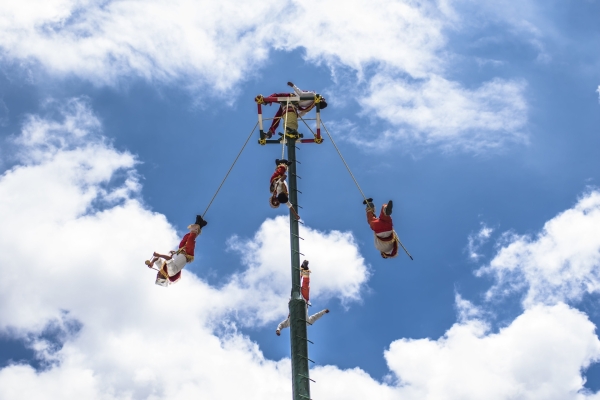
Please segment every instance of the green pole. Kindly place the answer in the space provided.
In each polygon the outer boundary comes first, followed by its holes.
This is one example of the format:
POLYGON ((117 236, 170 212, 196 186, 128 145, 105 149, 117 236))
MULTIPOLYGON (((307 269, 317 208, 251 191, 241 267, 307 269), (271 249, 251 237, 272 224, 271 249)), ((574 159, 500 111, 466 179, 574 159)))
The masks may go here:
MULTIPOLYGON (((291 271, 292 277, 292 284, 291 299, 289 304, 290 322, 291 355, 292 369, 293 400, 305 400, 310 398, 307 332, 306 320, 307 316, 306 304, 301 295, 300 286, 299 224, 292 212, 290 212, 291 271)), ((297 192, 296 165, 296 138, 287 138, 288 160, 292 162, 288 169, 289 187, 289 199, 295 210, 299 213, 297 192)))

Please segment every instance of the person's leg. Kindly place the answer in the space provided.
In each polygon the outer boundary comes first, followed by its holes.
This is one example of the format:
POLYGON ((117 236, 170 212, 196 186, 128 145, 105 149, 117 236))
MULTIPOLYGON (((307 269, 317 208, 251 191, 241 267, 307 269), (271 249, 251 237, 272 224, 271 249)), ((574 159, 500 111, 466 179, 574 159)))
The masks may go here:
POLYGON ((387 216, 391 216, 393 207, 393 201, 391 200, 390 199, 385 208, 385 213, 387 216))
POLYGON ((267 137, 270 138, 274 135, 276 130, 280 123, 283 111, 281 106, 280 106, 277 111, 276 113, 269 129, 266 133, 267 137))
POLYGON ((166 262, 164 268, 167 273, 169 277, 172 277, 182 270, 187 263, 187 259, 184 253, 181 253, 174 255, 173 259, 166 262))
POLYGON ((380 221, 386 223, 392 223, 392 218, 388 215, 386 213, 386 208, 387 204, 383 204, 385 205, 382 205, 380 213, 379 218, 380 221))

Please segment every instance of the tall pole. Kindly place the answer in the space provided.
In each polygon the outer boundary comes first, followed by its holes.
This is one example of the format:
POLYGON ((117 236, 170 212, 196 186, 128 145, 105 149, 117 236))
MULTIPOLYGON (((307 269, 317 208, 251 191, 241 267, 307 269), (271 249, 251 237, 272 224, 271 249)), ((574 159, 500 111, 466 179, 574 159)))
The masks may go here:
MULTIPOLYGON (((292 283, 291 299, 289 303, 291 352, 292 370, 293 400, 305 400, 310 398, 309 366, 307 336, 307 306, 301 295, 300 286, 300 263, 299 240, 299 223, 291 211, 290 214, 291 269, 292 283)), ((289 199, 295 210, 299 210, 298 206, 296 164, 296 138, 287 138, 288 158, 291 163, 288 170, 290 187, 289 194, 289 199)))

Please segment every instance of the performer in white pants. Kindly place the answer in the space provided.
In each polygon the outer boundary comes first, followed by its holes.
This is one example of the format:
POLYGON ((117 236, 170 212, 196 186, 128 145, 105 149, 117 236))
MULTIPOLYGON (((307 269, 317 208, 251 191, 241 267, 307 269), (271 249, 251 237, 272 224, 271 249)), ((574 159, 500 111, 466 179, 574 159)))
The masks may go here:
MULTIPOLYGON (((325 309, 312 315, 306 319, 307 323, 307 324, 311 325, 316 321, 321 318, 324 314, 329 313, 329 309, 325 309)), ((279 324, 276 330, 276 334, 279 336, 282 329, 287 328, 290 326, 290 316, 288 313, 288 317, 285 320, 280 323, 279 324)))
POLYGON ((202 228, 208 224, 200 215, 197 215, 195 223, 188 226, 189 232, 183 238, 180 243, 177 251, 171 251, 169 255, 165 255, 154 252, 151 260, 146 260, 145 263, 149 268, 154 268, 155 264, 158 271, 155 282, 157 285, 166 287, 179 281, 181 277, 181 272, 185 265, 193 261, 196 241, 196 237, 201 234, 202 228))

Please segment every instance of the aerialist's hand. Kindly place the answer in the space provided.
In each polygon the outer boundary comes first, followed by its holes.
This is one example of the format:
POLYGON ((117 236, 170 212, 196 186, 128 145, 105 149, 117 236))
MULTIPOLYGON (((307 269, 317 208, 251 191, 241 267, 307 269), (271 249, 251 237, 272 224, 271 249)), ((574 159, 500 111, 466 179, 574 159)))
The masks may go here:
POLYGON ((279 336, 280 336, 280 331, 278 330, 276 330, 276 335, 279 336))
POLYGON ((287 85, 291 87, 294 87, 294 84, 291 82, 287 82, 287 85))

